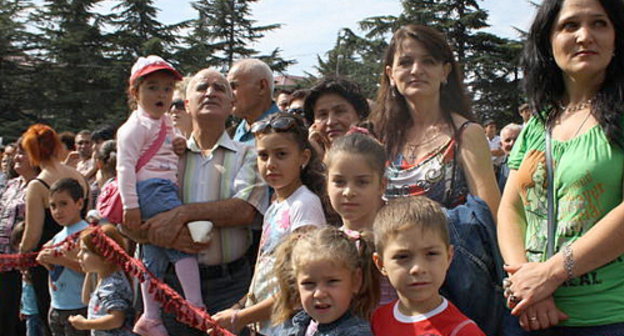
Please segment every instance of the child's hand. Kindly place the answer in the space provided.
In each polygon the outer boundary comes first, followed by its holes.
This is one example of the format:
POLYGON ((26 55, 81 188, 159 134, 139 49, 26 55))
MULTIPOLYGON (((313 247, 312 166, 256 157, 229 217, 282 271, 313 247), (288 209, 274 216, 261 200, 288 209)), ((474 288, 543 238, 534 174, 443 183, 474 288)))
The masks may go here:
POLYGON ((237 315, 240 310, 238 309, 226 309, 226 310, 219 312, 213 316, 214 321, 219 325, 227 330, 236 334, 242 329, 242 325, 241 327, 238 326, 237 315))
POLYGON ((176 155, 181 156, 186 152, 186 140, 184 137, 178 136, 172 142, 173 149, 176 155))
POLYGON ((49 248, 43 248, 45 249, 41 250, 37 256, 36 261, 41 265, 45 267, 46 269, 51 270, 54 263, 55 258, 53 254, 53 250, 49 248))
POLYGON ((141 224, 141 213, 139 208, 135 208, 133 209, 124 210, 123 213, 123 224, 129 228, 133 230, 137 230, 140 228, 141 224))
POLYGON ((62 247, 60 251, 62 254, 62 256, 70 260, 71 261, 78 261, 78 251, 79 249, 74 245, 71 249, 69 243, 65 243, 62 247))
POLYGON ((73 315, 68 317, 68 320, 73 327, 78 330, 89 330, 88 326, 86 324, 87 319, 83 318, 85 317, 81 315, 73 315))

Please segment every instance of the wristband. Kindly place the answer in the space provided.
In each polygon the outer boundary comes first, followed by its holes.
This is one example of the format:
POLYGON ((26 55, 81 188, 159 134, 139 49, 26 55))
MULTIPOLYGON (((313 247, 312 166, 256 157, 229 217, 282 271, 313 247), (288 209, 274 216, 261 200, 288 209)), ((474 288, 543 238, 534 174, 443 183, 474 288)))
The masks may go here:
POLYGON ((562 248, 562 252, 564 259, 564 268, 566 272, 567 276, 567 280, 574 278, 574 273, 575 261, 573 257, 573 251, 570 245, 566 245, 562 248))

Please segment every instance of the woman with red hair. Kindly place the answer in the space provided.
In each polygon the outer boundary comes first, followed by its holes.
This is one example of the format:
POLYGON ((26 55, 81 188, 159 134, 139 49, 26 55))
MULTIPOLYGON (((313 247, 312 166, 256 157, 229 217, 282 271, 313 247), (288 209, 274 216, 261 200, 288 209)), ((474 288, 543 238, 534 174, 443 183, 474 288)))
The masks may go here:
MULTIPOLYGON (((87 184, 82 175, 74 169, 61 163, 59 156, 61 148, 61 143, 57 134, 51 127, 41 124, 34 124, 22 136, 20 145, 25 149, 30 159, 30 163, 41 168, 41 172, 28 185, 26 191, 26 205, 25 228, 19 249, 19 253, 26 253, 34 250, 38 250, 58 232, 61 228, 52 217, 48 202, 49 186, 63 178, 75 178, 84 187, 85 195, 88 190, 87 184)), ((39 266, 29 269, 30 274, 37 298, 37 302, 41 316, 47 316, 50 303, 50 299, 48 287, 48 272, 43 266, 39 266)))

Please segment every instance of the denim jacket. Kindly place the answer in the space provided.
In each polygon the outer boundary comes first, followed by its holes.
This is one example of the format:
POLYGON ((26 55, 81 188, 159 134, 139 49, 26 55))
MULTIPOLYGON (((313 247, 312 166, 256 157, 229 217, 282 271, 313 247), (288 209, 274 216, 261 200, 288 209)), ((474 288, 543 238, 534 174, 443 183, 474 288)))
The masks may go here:
POLYGON ((444 284, 441 289, 441 293, 458 307, 462 313, 477 323, 482 330, 489 336, 497 335, 501 331, 502 323, 505 315, 510 313, 505 307, 502 286, 502 278, 504 277, 503 264, 497 242, 496 227, 487 204, 476 196, 468 195, 466 203, 446 210, 449 226, 450 241, 454 248, 455 253, 444 284))
MULTIPOLYGON (((347 311, 344 315, 337 320, 328 324, 319 324, 314 336, 373 336, 369 323, 347 311)), ((311 321, 311 317, 304 311, 300 311, 290 320, 272 330, 271 335, 280 336, 304 336, 306 332, 307 328, 311 321)))

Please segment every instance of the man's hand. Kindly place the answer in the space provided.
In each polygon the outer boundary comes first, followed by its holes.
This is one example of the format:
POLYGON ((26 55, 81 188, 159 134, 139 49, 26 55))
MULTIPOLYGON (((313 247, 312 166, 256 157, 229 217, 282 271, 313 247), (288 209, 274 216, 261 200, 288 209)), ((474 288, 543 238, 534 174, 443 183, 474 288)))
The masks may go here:
POLYGON ((141 215, 140 208, 135 208, 133 209, 124 209, 123 212, 123 225, 133 230, 139 229, 141 226, 141 215))

